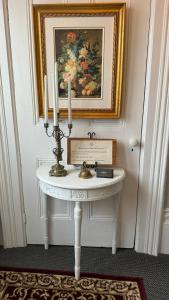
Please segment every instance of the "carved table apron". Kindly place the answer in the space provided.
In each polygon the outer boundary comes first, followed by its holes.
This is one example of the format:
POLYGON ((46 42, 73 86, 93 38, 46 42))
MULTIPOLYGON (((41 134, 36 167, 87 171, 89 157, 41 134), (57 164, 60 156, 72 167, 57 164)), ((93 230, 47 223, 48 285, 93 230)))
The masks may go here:
MULTIPOLYGON (((81 241, 81 229, 82 213, 81 202, 102 200, 113 196, 121 191, 122 187, 123 180, 125 176, 125 171, 122 169, 114 168, 114 178, 96 178, 94 170, 93 172, 93 177, 89 179, 83 179, 78 177, 79 170, 73 166, 67 166, 68 175, 64 177, 53 177, 49 176, 50 165, 43 165, 38 168, 37 172, 37 176, 39 180, 40 188, 42 190, 44 197, 44 222, 45 226, 44 235, 44 243, 45 249, 48 249, 48 226, 47 203, 47 195, 58 199, 75 202, 74 214, 75 230, 75 241, 74 245, 75 255, 75 278, 78 280, 80 277, 80 263, 81 241)), ((117 232, 117 227, 118 215, 116 215, 114 224, 115 228, 115 232, 117 232)), ((116 236, 115 241, 114 249, 111 250, 114 254, 116 251, 116 236)), ((116 210, 116 214, 119 212, 116 210)))

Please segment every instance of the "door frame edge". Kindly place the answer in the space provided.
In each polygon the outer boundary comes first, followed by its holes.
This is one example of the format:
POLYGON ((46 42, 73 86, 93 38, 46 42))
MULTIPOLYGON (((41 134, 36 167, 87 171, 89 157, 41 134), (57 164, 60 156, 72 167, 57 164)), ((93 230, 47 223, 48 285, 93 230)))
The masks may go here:
POLYGON ((150 27, 147 65, 144 108, 142 134, 140 164, 137 219, 136 229, 135 250, 139 252, 147 253, 153 255, 157 255, 160 249, 161 233, 164 209, 164 197, 166 177, 166 171, 168 151, 169 138, 168 134, 169 130, 169 101, 167 80, 169 75, 169 53, 165 50, 169 48, 169 37, 167 40, 168 27, 169 23, 168 19, 169 13, 169 0, 157 1, 159 0, 151 0, 151 6, 150 27))
POLYGON ((23 196, 22 173, 20 152, 18 131, 15 101, 15 94, 13 74, 12 63, 12 55, 10 39, 10 33, 8 13, 8 1, 4 0, 0 0, 0 38, 2 49, 0 60, 0 127, 0 131, 1 135, 0 140, 0 158, 1 156, 0 166, 1 182, 0 186, 1 190, 0 195, 0 206, 3 237, 3 246, 6 248, 26 246, 26 228, 24 220, 24 201, 23 196))

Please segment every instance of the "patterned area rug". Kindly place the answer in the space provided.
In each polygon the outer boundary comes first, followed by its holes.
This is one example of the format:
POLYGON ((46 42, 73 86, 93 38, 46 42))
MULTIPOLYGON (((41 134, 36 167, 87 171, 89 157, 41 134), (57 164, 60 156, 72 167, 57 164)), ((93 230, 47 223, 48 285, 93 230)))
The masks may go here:
POLYGON ((8 299, 31 300, 37 299, 46 300, 54 300, 58 299, 63 300, 72 300, 76 299, 81 300, 147 300, 145 293, 142 280, 138 278, 119 277, 98 275, 94 274, 82 274, 80 280, 76 280, 73 273, 57 271, 41 271, 37 270, 36 272, 32 270, 10 270, 6 268, 0 268, 0 299, 10 300, 8 299))

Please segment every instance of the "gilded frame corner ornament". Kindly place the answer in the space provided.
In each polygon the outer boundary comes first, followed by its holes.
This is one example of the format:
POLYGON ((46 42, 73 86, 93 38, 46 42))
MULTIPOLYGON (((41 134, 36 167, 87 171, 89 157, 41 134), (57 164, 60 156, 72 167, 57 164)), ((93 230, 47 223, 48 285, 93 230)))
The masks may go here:
MULTIPOLYGON (((111 80, 110 103, 110 107, 94 108, 84 108, 74 107, 73 112, 73 118, 76 119, 116 119, 120 118, 121 111, 122 95, 123 62, 124 50, 124 39, 125 19, 126 3, 98 3, 96 4, 57 4, 33 5, 33 16, 34 28, 35 50, 36 71, 37 83, 37 94, 38 100, 39 116, 43 118, 44 112, 43 89, 43 82, 44 74, 46 74, 46 56, 45 33, 45 18, 58 18, 73 17, 75 18, 82 17, 114 17, 114 36, 112 37, 113 49, 112 65, 110 75, 111 80)), ((61 118, 67 118, 67 111, 65 108, 61 108, 60 112, 61 118)), ((49 109, 49 117, 52 117, 52 109, 49 109)))

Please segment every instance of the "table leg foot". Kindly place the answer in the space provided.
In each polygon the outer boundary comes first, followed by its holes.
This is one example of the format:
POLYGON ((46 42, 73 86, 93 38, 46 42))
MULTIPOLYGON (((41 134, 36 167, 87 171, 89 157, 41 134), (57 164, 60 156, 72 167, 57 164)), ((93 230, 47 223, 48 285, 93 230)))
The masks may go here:
POLYGON ((117 240, 117 231, 118 225, 117 224, 117 220, 114 220, 114 227, 113 225, 114 228, 113 229, 114 231, 112 243, 112 254, 116 254, 117 240))
POLYGON ((48 250, 48 238, 44 238, 44 246, 45 250, 48 250))
POLYGON ((80 279, 80 267, 75 267, 75 279, 78 280, 80 279))
POLYGON ((116 254, 116 244, 113 240, 112 245, 112 254, 116 254))
POLYGON ((80 264, 81 246, 81 230, 82 212, 81 204, 80 202, 76 202, 75 205, 74 212, 75 230, 75 243, 74 247, 75 255, 75 277, 78 281, 80 277, 80 264))

